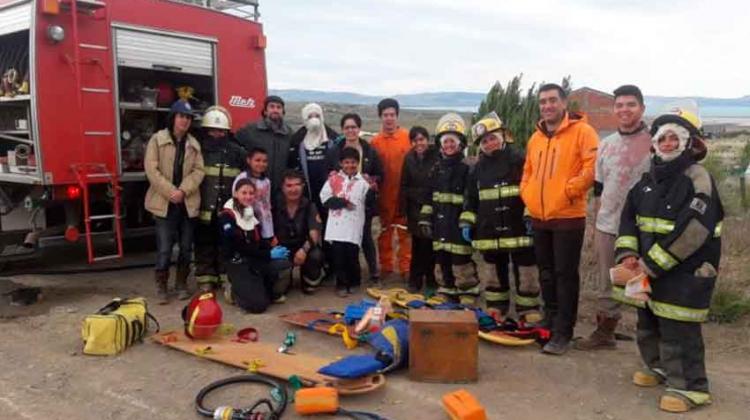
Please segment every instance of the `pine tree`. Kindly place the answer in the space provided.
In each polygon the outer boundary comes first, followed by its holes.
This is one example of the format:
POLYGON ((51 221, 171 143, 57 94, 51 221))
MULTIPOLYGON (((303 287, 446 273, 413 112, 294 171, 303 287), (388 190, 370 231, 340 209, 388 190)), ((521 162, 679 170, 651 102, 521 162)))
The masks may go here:
MULTIPOLYGON (((537 95, 539 86, 535 83, 524 92, 521 88, 522 74, 512 78, 505 88, 498 80, 488 92, 485 98, 481 103, 477 113, 472 117, 472 124, 491 111, 495 111, 512 134, 517 147, 524 149, 528 140, 535 130, 536 124, 540 117, 537 95)), ((570 75, 562 79, 561 85, 568 94, 571 90, 570 75)))

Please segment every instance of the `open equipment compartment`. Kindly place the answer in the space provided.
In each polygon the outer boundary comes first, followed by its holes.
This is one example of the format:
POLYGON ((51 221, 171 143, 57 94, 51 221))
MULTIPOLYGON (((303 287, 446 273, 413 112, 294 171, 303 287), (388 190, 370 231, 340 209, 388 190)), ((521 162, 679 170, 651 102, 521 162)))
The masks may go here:
POLYGON ((119 163, 123 181, 144 179, 143 162, 146 146, 153 133, 166 127, 170 105, 179 98, 188 99, 197 115, 217 101, 215 54, 215 40, 191 35, 131 27, 117 27, 113 34, 116 66, 118 113, 119 163))

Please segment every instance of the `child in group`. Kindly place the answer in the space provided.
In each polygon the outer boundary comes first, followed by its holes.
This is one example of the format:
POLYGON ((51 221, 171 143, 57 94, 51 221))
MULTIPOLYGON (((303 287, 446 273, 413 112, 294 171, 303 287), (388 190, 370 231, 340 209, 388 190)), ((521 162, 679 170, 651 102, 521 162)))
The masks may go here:
POLYGON ((274 236, 273 220, 272 215, 272 187, 270 179, 265 175, 268 167, 268 153, 264 148, 254 147, 248 153, 246 159, 248 169, 239 174, 236 178, 233 185, 233 192, 239 180, 247 178, 251 179, 256 188, 254 204, 254 211, 256 216, 260 222, 261 235, 263 239, 271 240, 274 236))
POLYGON ((256 200, 257 189, 251 179, 245 178, 236 181, 233 190, 233 198, 226 202, 219 216, 227 273, 232 286, 232 292, 237 305, 251 313, 260 313, 265 311, 272 301, 275 301, 285 293, 286 286, 279 281, 279 271, 290 266, 287 260, 289 253, 288 249, 282 246, 271 246, 270 242, 261 238, 261 224, 255 216, 253 208, 256 200))
POLYGON ((351 294, 351 286, 360 284, 360 267, 358 255, 362 240, 365 221, 366 200, 371 199, 372 194, 368 194, 369 190, 369 184, 358 170, 360 154, 356 149, 347 147, 342 150, 339 159, 341 167, 340 171, 330 174, 320 193, 321 202, 329 210, 324 239, 332 244, 334 272, 336 276, 336 287, 338 296, 345 297, 351 294))
POLYGON ((437 262, 440 266, 442 275, 439 279, 438 295, 449 301, 471 306, 476 305, 480 289, 475 265, 472 259, 473 250, 470 242, 463 238, 459 225, 459 218, 463 209, 464 195, 470 168, 464 161, 463 149, 466 145, 465 124, 462 118, 454 113, 449 113, 440 118, 435 132, 436 140, 440 148, 441 158, 432 170, 429 179, 430 195, 420 211, 419 227, 423 237, 431 239, 437 262))

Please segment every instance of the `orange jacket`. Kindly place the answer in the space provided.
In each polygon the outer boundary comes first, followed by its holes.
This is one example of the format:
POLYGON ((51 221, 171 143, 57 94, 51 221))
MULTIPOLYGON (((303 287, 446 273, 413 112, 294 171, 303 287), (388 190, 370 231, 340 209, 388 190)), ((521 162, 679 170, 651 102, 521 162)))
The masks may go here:
POLYGON ((581 218, 586 216, 586 194, 593 183, 598 140, 598 136, 595 130, 587 124, 585 115, 579 113, 567 112, 560 126, 550 138, 547 134, 540 121, 537 125, 537 129, 531 137, 527 145, 526 158, 521 185, 521 196, 531 216, 542 221, 561 219, 581 218))
POLYGON ((394 133, 388 134, 381 132, 373 138, 371 144, 376 151, 383 165, 384 171, 383 181, 379 193, 379 209, 381 218, 390 221, 396 214, 399 202, 399 194, 402 168, 404 159, 406 155, 411 148, 408 131, 402 128, 398 128, 394 133))

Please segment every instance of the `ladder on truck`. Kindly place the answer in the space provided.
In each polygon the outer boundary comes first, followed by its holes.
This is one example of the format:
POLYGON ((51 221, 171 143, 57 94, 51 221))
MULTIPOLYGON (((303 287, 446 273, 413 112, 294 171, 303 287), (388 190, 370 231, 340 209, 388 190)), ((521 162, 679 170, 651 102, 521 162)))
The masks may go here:
POLYGON ((100 261, 123 257, 121 214, 121 191, 117 169, 114 164, 93 161, 88 155, 88 141, 115 141, 112 126, 107 130, 93 128, 84 120, 86 106, 94 107, 103 100, 112 104, 114 99, 111 84, 111 76, 105 71, 105 64, 110 58, 112 48, 109 33, 109 9, 103 0, 61 0, 59 4, 70 12, 72 19, 72 35, 73 49, 72 66, 75 74, 79 121, 80 142, 83 146, 80 158, 83 162, 71 164, 71 168, 81 189, 81 193, 85 231, 85 239, 89 264, 100 261), (115 246, 115 252, 97 256, 94 247, 92 223, 101 220, 111 220, 115 246), (91 209, 91 189, 93 185, 106 185, 112 196, 112 213, 93 215, 91 209), (83 20, 88 25, 105 25, 105 42, 95 43, 90 40, 82 41, 79 36, 79 20, 83 20), (92 66, 97 68, 96 72, 90 71, 92 66))

